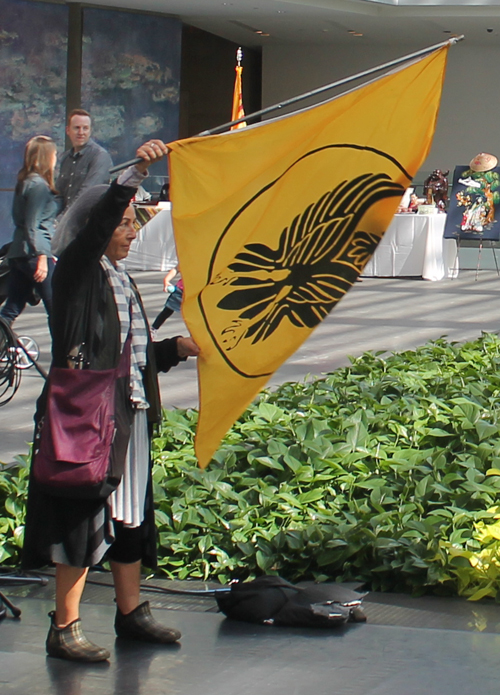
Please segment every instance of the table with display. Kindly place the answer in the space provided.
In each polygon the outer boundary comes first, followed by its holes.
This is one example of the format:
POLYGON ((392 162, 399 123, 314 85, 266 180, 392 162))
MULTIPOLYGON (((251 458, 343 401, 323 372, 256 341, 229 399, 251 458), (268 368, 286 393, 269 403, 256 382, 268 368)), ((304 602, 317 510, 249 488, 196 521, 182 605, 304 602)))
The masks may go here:
POLYGON ((376 277, 421 277, 427 280, 435 281, 458 276, 458 260, 457 245, 455 239, 444 239, 443 235, 447 214, 420 214, 404 213, 395 215, 371 259, 363 271, 363 276, 376 277))
MULTIPOLYGON (((445 214, 396 214, 371 259, 363 271, 363 276, 382 277, 415 276, 434 281, 449 277, 456 277, 458 270, 458 258, 456 241, 452 239, 444 239, 443 234, 446 218, 445 214)), ((177 257, 172 223, 170 203, 162 203, 160 210, 156 205, 150 208, 156 213, 138 232, 137 237, 132 244, 126 263, 127 270, 152 270, 167 271, 177 265, 177 257)))

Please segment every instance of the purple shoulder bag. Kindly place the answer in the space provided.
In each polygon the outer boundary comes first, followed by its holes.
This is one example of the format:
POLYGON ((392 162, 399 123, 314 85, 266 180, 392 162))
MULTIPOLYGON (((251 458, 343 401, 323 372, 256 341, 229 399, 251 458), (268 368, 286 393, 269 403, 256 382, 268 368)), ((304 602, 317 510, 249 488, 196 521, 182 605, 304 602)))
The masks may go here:
POLYGON ((106 498, 118 485, 120 481, 109 476, 110 453, 115 433, 115 388, 117 378, 129 374, 130 352, 130 339, 127 339, 118 367, 113 369, 99 370, 60 368, 50 368, 47 401, 38 448, 35 452, 33 462, 33 472, 38 485, 47 493, 58 496, 81 498, 106 498))

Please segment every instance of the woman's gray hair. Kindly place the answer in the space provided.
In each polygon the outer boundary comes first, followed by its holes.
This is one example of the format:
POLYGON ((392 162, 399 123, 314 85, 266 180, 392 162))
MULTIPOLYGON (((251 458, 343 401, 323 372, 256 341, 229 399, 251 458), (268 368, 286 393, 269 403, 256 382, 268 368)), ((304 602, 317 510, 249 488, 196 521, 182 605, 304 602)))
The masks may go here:
POLYGON ((85 226, 93 208, 106 192, 110 186, 103 184, 94 186, 84 191, 60 218, 57 224, 56 231, 52 239, 51 244, 52 253, 58 258, 65 249, 85 226))

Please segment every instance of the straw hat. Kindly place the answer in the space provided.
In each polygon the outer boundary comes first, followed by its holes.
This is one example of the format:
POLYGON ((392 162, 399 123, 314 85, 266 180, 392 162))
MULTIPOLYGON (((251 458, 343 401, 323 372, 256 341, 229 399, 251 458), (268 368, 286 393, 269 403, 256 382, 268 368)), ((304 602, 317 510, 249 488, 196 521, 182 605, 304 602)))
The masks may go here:
POLYGON ((498 165, 498 159, 493 155, 486 153, 478 153, 471 161, 469 165, 470 169, 476 172, 483 172, 488 171, 494 168, 498 165))

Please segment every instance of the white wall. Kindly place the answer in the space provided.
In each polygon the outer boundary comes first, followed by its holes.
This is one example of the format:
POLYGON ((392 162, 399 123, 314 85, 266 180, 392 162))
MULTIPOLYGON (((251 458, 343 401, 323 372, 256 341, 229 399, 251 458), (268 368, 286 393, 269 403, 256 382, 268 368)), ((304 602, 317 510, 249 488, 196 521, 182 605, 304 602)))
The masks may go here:
MULTIPOLYGON (((450 48, 441 108, 433 146, 430 154, 416 178, 417 183, 421 182, 429 172, 436 168, 453 170, 456 165, 466 164, 480 151, 490 152, 500 158, 500 95, 499 82, 500 48, 484 47, 463 41, 450 48)), ((354 43, 354 38, 351 44, 339 46, 276 45, 265 47, 263 54, 263 106, 267 106, 328 83, 399 57, 424 47, 398 44, 372 47, 364 43, 354 43)))

